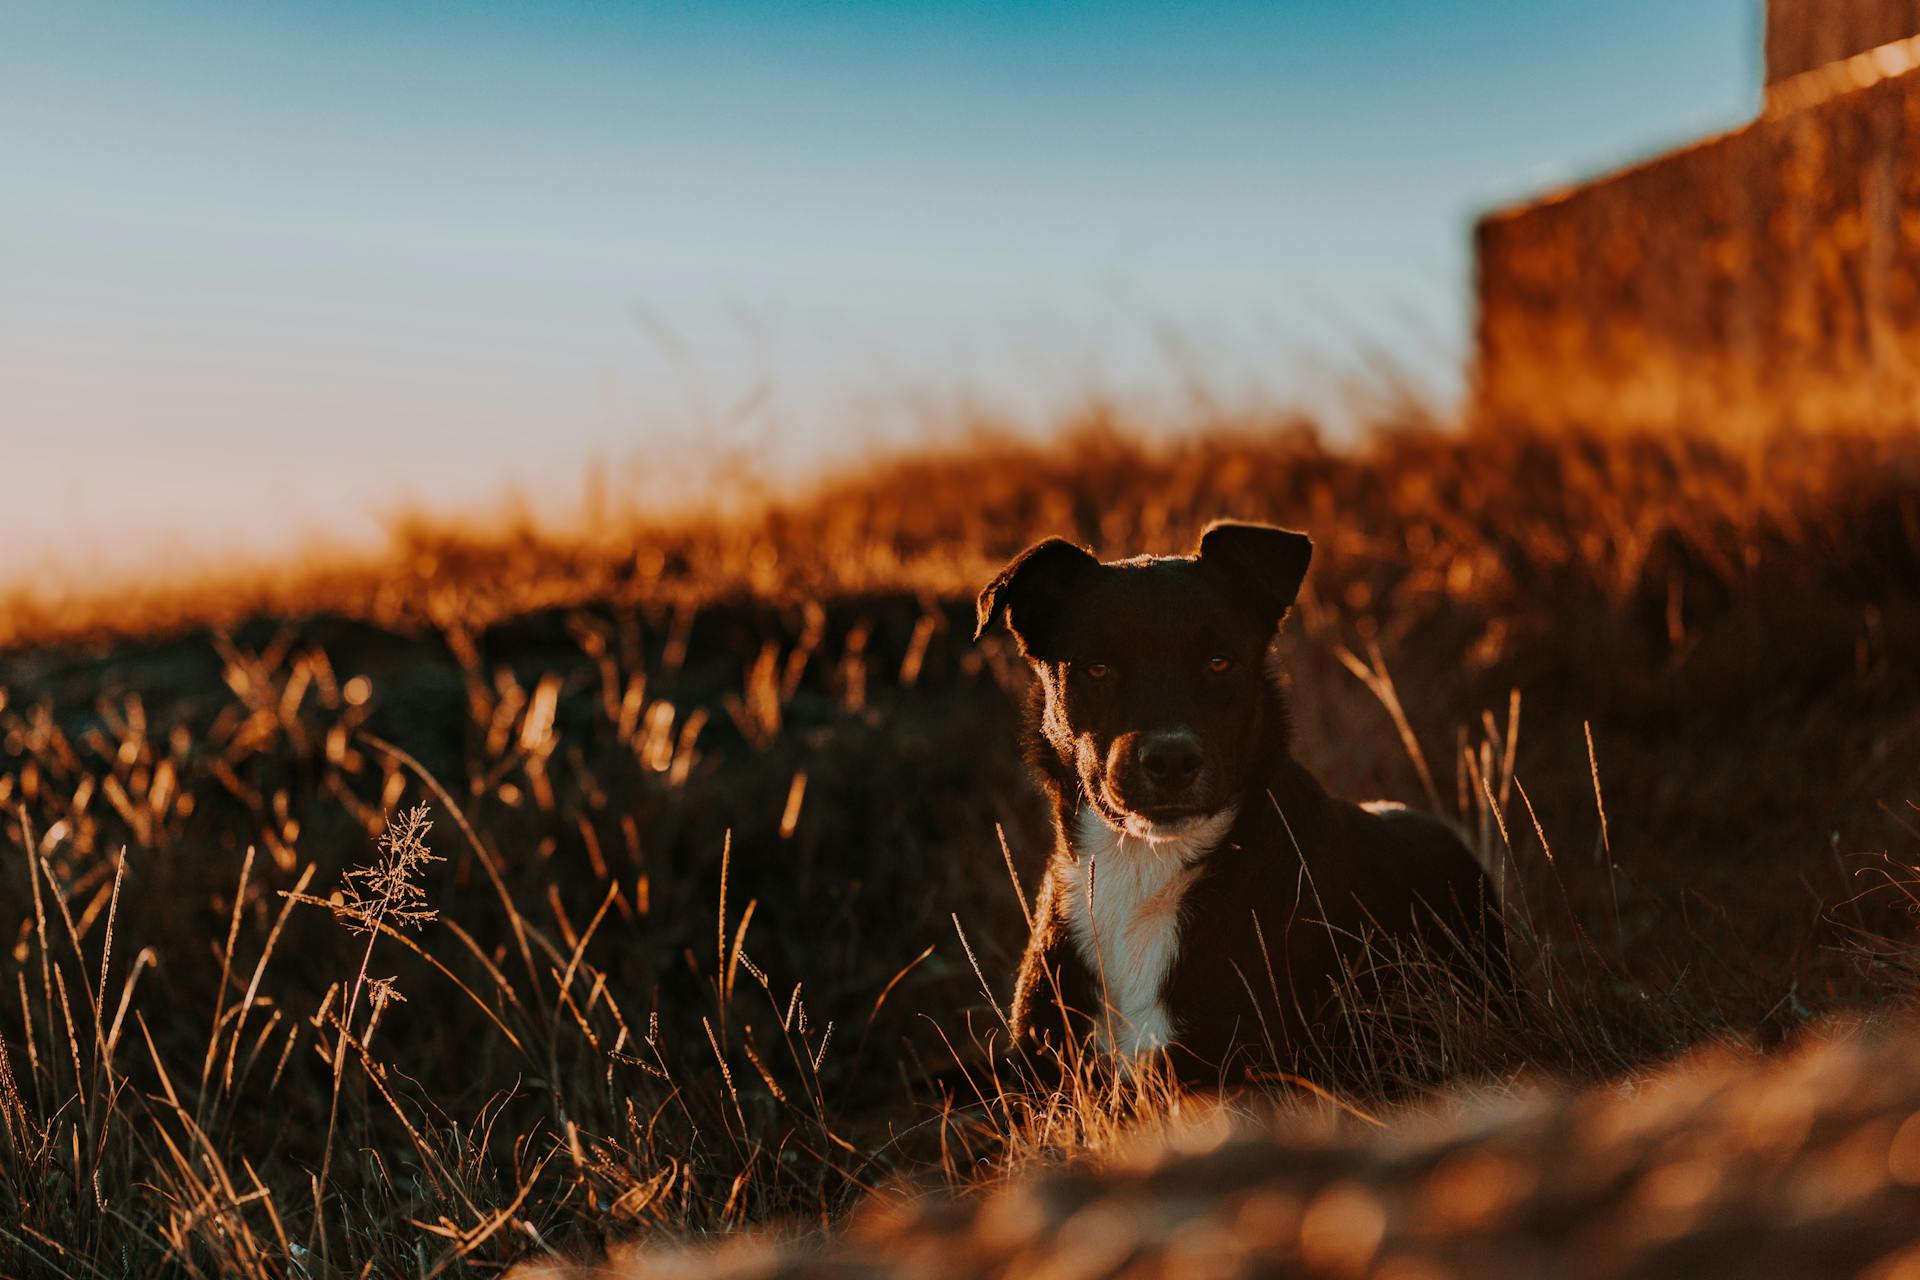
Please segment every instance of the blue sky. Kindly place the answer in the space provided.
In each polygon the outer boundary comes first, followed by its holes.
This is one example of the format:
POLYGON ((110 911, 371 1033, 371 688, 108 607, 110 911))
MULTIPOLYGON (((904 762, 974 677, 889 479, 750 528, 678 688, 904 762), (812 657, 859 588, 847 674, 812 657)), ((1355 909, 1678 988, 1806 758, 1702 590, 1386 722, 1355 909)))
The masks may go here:
POLYGON ((1227 396, 1320 397, 1361 339, 1387 349, 1445 394, 1467 344, 1470 222, 1479 210, 1740 122, 1758 103, 1757 0, 1388 0, 1237 4, 547 4, 10 0, 0 23, 0 435, 25 498, 0 511, 0 534, 25 547, 275 547, 300 530, 361 534, 404 497, 445 508, 481 505, 505 483, 534 494, 576 494, 589 464, 634 494, 694 483, 728 449, 801 466, 941 425, 926 407, 982 402, 1035 418, 1096 388, 1166 400, 1195 372, 1227 396))

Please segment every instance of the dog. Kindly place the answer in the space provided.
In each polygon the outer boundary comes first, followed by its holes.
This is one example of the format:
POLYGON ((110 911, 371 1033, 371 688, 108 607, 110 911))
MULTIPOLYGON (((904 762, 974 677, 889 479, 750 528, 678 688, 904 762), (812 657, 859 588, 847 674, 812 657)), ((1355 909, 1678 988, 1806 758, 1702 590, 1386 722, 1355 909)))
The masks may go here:
POLYGON ((1307 572, 1313 545, 1307 535, 1268 525, 1220 521, 1206 528, 1193 555, 1101 562, 1079 545, 1054 537, 1023 550, 978 594, 976 641, 1002 618, 1033 672, 1025 742, 1029 763, 1051 805, 1056 841, 1035 900, 1032 932, 1017 978, 1010 1024, 1017 1044, 1050 1046, 1055 1061, 1088 1041, 1125 1065, 1166 1054, 1180 1079, 1201 1082, 1324 1062, 1353 1022, 1352 1000, 1380 992, 1393 955, 1421 954, 1464 978, 1506 971, 1506 946, 1496 895, 1486 872, 1447 823, 1393 805, 1338 802, 1292 757, 1287 699, 1274 643, 1307 572))

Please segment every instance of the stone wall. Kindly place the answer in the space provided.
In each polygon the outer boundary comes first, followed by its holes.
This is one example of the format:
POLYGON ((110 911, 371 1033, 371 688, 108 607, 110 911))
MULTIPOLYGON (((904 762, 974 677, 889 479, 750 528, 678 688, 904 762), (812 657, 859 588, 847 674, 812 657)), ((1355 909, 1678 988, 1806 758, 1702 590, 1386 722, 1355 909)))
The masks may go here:
POLYGON ((1920 35, 1920 0, 1768 0, 1766 24, 1766 76, 1768 85, 1893 41, 1920 35))
MULTIPOLYGON (((1594 184, 1485 219, 1477 230, 1480 282, 1478 408, 1484 421, 1558 425, 1586 423, 1661 430, 1687 425, 1741 433, 1787 425, 1816 429, 1920 422, 1920 70, 1879 75, 1878 59, 1842 65, 1841 90, 1764 115, 1749 126, 1594 184)), ((1779 6, 1788 15, 1817 7, 1811 0, 1779 6)))

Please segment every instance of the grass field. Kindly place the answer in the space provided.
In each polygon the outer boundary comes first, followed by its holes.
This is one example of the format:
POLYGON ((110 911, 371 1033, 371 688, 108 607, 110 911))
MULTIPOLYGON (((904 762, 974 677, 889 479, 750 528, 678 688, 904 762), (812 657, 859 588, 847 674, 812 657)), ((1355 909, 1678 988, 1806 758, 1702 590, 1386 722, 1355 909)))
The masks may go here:
POLYGON ((687 1242, 753 1225, 834 1226, 875 1190, 913 1185, 961 1194, 1058 1161, 1092 1169, 1194 1104, 1150 1083, 1086 1080, 1064 1096, 1039 1093, 1003 1055, 997 1011, 1025 934, 1021 903, 1049 839, 1013 737, 1025 673, 1003 637, 971 644, 973 590, 1032 538, 1063 532, 1107 554, 1182 550, 1217 515, 1310 529, 1320 549, 1287 639, 1300 757, 1337 793, 1400 798, 1460 816, 1504 870, 1528 979, 1522 1001, 1470 1024, 1438 1009, 1361 1077, 1280 1086, 1242 1109, 1394 1118, 1421 1115, 1429 1084, 1486 1097, 1620 1079, 1708 1043, 1771 1051, 1834 1015, 1888 1016, 1914 991, 1920 778, 1920 437, 1782 437, 1758 443, 1404 429, 1338 448, 1287 421, 1214 423, 1152 448, 1097 420, 1044 447, 985 442, 886 463, 743 517, 560 535, 409 527, 379 563, 305 567, 280 580, 155 584, 105 600, 15 601, 0 618, 0 917, 10 944, 0 999, 0 1274, 289 1276, 487 1274, 527 1257, 591 1255, 610 1241, 687 1242))

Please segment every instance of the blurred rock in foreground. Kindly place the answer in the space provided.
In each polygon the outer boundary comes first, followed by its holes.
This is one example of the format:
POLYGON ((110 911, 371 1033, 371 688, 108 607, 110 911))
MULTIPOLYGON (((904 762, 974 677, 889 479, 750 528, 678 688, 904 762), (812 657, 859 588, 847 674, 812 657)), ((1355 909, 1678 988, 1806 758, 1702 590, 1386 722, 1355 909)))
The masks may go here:
POLYGON ((1262 1129, 1217 1111, 1171 1140, 1148 1144, 1097 1165, 1036 1171, 967 1199, 876 1197, 838 1238, 750 1236, 710 1249, 625 1252, 596 1265, 523 1266, 514 1280, 585 1280, 589 1277, 1104 1277, 1365 1276, 1409 1280, 1446 1277, 1920 1277, 1920 1028, 1831 1029, 1781 1057, 1764 1060, 1734 1049, 1705 1050, 1640 1080, 1578 1093, 1443 1097, 1371 1130, 1358 1122, 1299 1117, 1262 1129))

